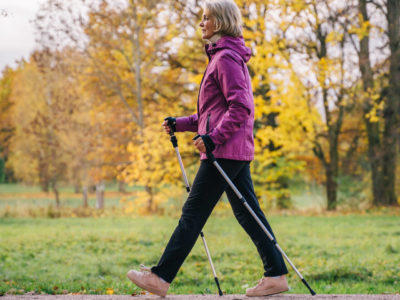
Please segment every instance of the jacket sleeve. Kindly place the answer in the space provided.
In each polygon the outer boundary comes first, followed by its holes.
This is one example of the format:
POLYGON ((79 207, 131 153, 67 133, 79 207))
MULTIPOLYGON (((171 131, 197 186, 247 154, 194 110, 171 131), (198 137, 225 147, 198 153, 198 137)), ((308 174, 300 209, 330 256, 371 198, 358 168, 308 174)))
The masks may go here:
POLYGON ((189 131, 193 132, 197 132, 198 128, 198 116, 197 114, 193 114, 193 115, 185 117, 182 117, 176 118, 176 131, 179 132, 189 131))
POLYGON ((249 117, 253 106, 251 94, 251 87, 247 85, 246 74, 243 69, 241 62, 231 54, 226 54, 222 55, 217 63, 216 73, 215 71, 214 76, 228 104, 228 108, 219 124, 211 132, 207 133, 215 144, 223 144, 244 124, 249 117))

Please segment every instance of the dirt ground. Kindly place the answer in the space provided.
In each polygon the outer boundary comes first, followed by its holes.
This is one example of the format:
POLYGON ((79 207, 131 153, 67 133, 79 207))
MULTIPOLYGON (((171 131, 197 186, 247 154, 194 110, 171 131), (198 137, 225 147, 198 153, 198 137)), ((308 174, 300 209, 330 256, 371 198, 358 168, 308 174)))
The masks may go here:
POLYGON ((356 295, 358 294, 350 295, 318 295, 314 296, 308 295, 285 294, 266 297, 247 297, 244 295, 225 295, 221 297, 217 295, 168 295, 167 297, 163 298, 153 295, 139 295, 135 296, 125 295, 11 295, 0 297, 0 300, 56 300, 158 300, 202 300, 252 300, 250 299, 258 300, 262 299, 281 300, 285 299, 292 300, 297 300, 310 299, 317 300, 321 299, 326 300, 376 300, 400 300, 400 294, 392 295, 356 295))

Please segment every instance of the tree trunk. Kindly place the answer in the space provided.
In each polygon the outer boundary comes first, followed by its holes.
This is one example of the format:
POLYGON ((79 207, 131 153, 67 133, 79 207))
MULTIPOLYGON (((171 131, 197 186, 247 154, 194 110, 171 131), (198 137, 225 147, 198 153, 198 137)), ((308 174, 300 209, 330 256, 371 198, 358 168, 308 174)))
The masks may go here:
MULTIPOLYGON (((330 162, 329 160, 327 171, 326 169, 327 191, 327 210, 336 210, 337 204, 337 185, 338 187, 337 181, 339 173, 339 164, 338 141, 338 133, 332 131, 332 135, 329 142, 330 162)), ((337 122, 341 122, 338 118, 337 122)), ((335 124, 338 125, 339 123, 335 124)))
POLYGON ((381 144, 379 134, 379 123, 371 123, 368 118, 365 117, 366 111, 364 111, 364 120, 366 124, 367 133, 368 139, 368 157, 371 169, 372 188, 373 198, 373 205, 379 205, 381 200, 382 195, 385 188, 382 184, 382 180, 381 167, 382 163, 381 144))
POLYGON ((42 192, 43 191, 47 193, 49 192, 50 184, 50 182, 48 174, 48 166, 41 158, 39 161, 39 181, 42 192))
MULTIPOLYGON (((326 159, 322 152, 322 147, 320 147, 321 155, 321 160, 323 160, 326 176, 327 210, 335 210, 337 206, 337 180, 339 167, 338 150, 338 140, 342 123, 344 111, 344 106, 340 105, 343 98, 343 96, 339 95, 337 103, 338 111, 338 116, 335 122, 334 119, 329 107, 329 99, 328 95, 329 89, 325 84, 321 84, 322 92, 322 97, 325 116, 325 124, 328 129, 328 145, 329 159, 326 159)), ((320 51, 318 55, 318 59, 327 58, 327 33, 323 31, 320 24, 317 29, 317 37, 320 43, 320 51)))
MULTIPOLYGON (((370 122, 370 120, 367 116, 371 111, 373 104, 369 96, 363 102, 363 117, 366 127, 368 142, 368 157, 371 171, 373 202, 374 205, 379 205, 384 189, 382 182, 381 169, 381 163, 382 159, 381 152, 381 144, 379 130, 379 122, 370 122)), ((360 42, 359 61, 359 66, 362 78, 363 86, 363 91, 368 95, 368 93, 373 87, 373 73, 370 60, 369 37, 367 34, 360 42)), ((369 18, 367 10, 367 0, 359 0, 359 10, 363 17, 364 21, 369 21, 369 18)))
MULTIPOLYGON (((6 158, 0 157, 0 183, 4 183, 6 182, 5 180, 6 178, 5 173, 6 175, 5 170, 5 162, 6 158)), ((2 149, 0 145, 0 154, 2 151, 2 149)))
POLYGON ((49 182, 44 180, 40 179, 40 186, 42 191, 46 193, 50 192, 49 191, 49 182))
POLYGON ((396 159, 396 141, 395 132, 396 134, 395 126, 393 126, 393 116, 385 120, 385 127, 382 146, 383 150, 382 169, 382 183, 383 191, 381 201, 381 205, 397 205, 397 201, 395 191, 396 159))
POLYGON ((327 209, 330 210, 335 210, 337 205, 337 200, 336 202, 337 196, 337 186, 336 179, 332 170, 332 166, 330 162, 325 171, 326 171, 326 181, 327 209))
POLYGON ((279 190, 283 190, 285 191, 284 193, 280 193, 277 200, 277 205, 279 209, 287 209, 292 207, 292 203, 291 198, 289 193, 286 193, 286 192, 289 188, 289 181, 287 176, 280 176, 279 178, 278 176, 277 182, 279 190))
POLYGON ((136 92, 136 100, 138 104, 139 120, 140 132, 141 136, 143 134, 144 124, 143 106, 142 99, 142 85, 141 74, 142 56, 140 44, 140 26, 137 21, 137 7, 133 2, 132 6, 133 12, 134 30, 134 34, 132 34, 132 45, 133 43, 132 52, 132 56, 135 62, 135 70, 136 92))
POLYGON ((341 170, 342 174, 344 174, 350 176, 354 174, 355 174, 355 163, 351 162, 354 160, 354 154, 356 153, 358 146, 358 142, 360 138, 360 136, 358 132, 354 137, 348 150, 346 153, 341 165, 342 165, 342 169, 341 170))
POLYGON ((119 181, 118 184, 118 191, 122 193, 126 193, 125 182, 121 181, 119 181))
POLYGON ((383 154, 382 165, 382 184, 384 187, 384 192, 382 196, 382 205, 397 205, 397 201, 395 192, 396 168, 397 158, 396 160, 397 148, 397 129, 399 114, 398 110, 400 99, 400 2, 397 0, 387 0, 387 10, 388 32, 389 44, 391 53, 390 58, 389 85, 389 93, 386 99, 384 112, 385 126, 382 143, 382 150, 383 154))
POLYGON ((74 186, 74 190, 75 194, 79 194, 81 189, 79 183, 75 183, 74 186))
POLYGON ((154 211, 153 198, 153 188, 150 186, 146 186, 145 189, 149 197, 148 200, 147 206, 147 210, 150 214, 151 213, 154 211))
POLYGON ((60 200, 59 193, 56 180, 52 180, 52 188, 55 195, 56 205, 57 208, 60 208, 61 204, 60 206, 60 200))
POLYGON ((99 209, 104 209, 104 183, 105 182, 101 181, 96 184, 96 208, 99 209))
POLYGON ((83 192, 83 207, 87 208, 88 206, 88 187, 86 186, 84 186, 82 190, 83 192))

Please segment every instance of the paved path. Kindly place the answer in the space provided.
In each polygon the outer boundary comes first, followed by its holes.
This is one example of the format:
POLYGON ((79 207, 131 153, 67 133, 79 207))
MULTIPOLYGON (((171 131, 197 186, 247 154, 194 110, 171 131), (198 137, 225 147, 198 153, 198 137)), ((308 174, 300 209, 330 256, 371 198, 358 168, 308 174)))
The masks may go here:
POLYGON ((266 297, 247 297, 244 295, 225 295, 221 297, 217 295, 169 295, 165 298, 161 298, 153 295, 140 295, 136 296, 124 295, 11 295, 0 297, 0 300, 68 300, 142 300, 219 300, 259 300, 263 299, 278 300, 285 300, 283 299, 294 300, 312 299, 315 300, 342 300, 340 299, 349 300, 400 300, 400 294, 392 295, 361 295, 357 294, 351 295, 319 295, 313 296, 309 295, 287 294, 283 294, 266 297))

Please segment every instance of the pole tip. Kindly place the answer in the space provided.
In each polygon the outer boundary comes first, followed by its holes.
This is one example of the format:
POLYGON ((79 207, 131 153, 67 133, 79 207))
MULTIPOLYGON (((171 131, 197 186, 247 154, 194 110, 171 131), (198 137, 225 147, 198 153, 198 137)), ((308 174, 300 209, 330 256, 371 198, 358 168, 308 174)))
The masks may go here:
POLYGON ((301 279, 304 284, 309 290, 312 296, 316 295, 315 291, 310 287, 307 281, 303 278, 301 279))
POLYGON ((223 296, 223 292, 221 290, 219 282, 217 277, 214 277, 215 281, 217 285, 219 296, 223 296))

